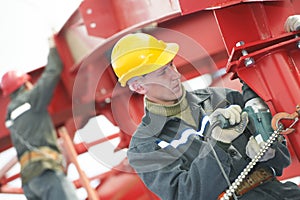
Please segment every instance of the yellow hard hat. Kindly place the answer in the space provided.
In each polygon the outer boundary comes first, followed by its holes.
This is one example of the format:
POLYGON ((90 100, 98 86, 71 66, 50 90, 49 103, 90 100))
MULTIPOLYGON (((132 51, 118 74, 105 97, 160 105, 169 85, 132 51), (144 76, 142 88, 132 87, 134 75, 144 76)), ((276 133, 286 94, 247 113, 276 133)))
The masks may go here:
POLYGON ((179 48, 178 44, 174 43, 166 43, 162 40, 158 40, 154 37, 148 34, 142 33, 133 33, 125 36, 118 41, 113 48, 111 56, 111 61, 113 69, 118 78, 118 80, 123 87, 125 86, 128 80, 134 77, 144 75, 154 71, 160 68, 170 62, 174 58, 177 53, 179 48))

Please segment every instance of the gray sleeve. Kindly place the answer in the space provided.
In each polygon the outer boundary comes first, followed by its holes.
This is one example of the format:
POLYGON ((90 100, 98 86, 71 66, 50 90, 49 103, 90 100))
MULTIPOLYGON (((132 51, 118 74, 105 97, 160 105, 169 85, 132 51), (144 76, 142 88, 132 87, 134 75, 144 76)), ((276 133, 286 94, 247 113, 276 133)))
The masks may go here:
POLYGON ((31 92, 31 102, 30 102, 33 106, 34 109, 38 110, 47 109, 47 107, 50 102, 55 88, 60 78, 61 70, 62 72, 63 65, 59 56, 56 48, 51 48, 49 51, 48 60, 47 64, 41 76, 38 80, 33 89, 31 92))
MULTIPOLYGON (((174 199, 217 199, 218 195, 224 191, 228 185, 222 173, 215 157, 208 143, 203 142, 199 156, 194 159, 190 166, 186 166, 187 160, 174 148, 156 150, 149 153, 142 153, 138 147, 131 148, 128 152, 128 156, 131 166, 133 166, 143 181, 150 190, 157 194, 160 198, 173 200, 174 199)), ((230 168, 229 159, 226 153, 215 144, 214 148, 227 175, 229 174, 230 168)), ((153 149, 156 144, 143 144, 141 149, 153 149)))

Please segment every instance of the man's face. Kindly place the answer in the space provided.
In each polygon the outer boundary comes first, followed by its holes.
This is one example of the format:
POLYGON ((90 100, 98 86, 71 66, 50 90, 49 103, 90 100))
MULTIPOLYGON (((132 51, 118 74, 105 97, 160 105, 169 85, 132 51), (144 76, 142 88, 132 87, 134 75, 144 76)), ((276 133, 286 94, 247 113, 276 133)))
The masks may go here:
POLYGON ((179 99, 180 99, 183 94, 182 88, 181 81, 180 82, 181 75, 173 64, 172 62, 171 62, 166 65, 155 71, 148 74, 144 76, 143 81, 143 86, 145 89, 145 94, 148 99, 156 103, 165 104, 163 105, 173 104, 179 99))

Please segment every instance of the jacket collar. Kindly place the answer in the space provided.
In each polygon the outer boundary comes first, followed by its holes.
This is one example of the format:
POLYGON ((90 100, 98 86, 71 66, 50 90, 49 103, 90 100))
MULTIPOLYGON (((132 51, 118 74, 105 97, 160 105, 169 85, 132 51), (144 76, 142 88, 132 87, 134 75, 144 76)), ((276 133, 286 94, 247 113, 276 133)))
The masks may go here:
MULTIPOLYGON (((188 92, 187 90, 186 97, 189 103, 189 105, 191 109, 192 115, 196 122, 198 121, 200 123, 201 119, 199 118, 205 115, 205 112, 201 105, 206 100, 211 96, 211 93, 207 90, 197 90, 199 91, 188 92)), ((150 112, 146 109, 145 110, 145 115, 142 120, 143 125, 147 130, 151 130, 151 134, 156 135, 156 136, 160 134, 166 123, 170 120, 174 120, 174 118, 172 117, 168 117, 160 115, 155 114, 150 112)), ((145 133, 149 136, 149 132, 145 133)))

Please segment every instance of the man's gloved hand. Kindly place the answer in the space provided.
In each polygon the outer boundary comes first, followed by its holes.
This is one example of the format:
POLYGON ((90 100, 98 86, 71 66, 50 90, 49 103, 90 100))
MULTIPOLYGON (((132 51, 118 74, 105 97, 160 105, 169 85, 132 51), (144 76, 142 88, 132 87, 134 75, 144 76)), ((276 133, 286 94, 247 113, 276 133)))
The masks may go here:
MULTIPOLYGON (((261 142, 259 145, 258 143, 253 136, 251 136, 246 146, 246 154, 252 159, 256 156, 260 149, 264 144, 266 142, 261 142)), ((270 147, 265 153, 259 161, 261 162, 266 161, 273 158, 275 155, 275 149, 273 149, 270 147)))
POLYGON ((226 119, 228 120, 231 126, 223 129, 219 126, 214 127, 212 131, 211 136, 218 141, 225 143, 230 143, 235 139, 241 134, 242 134, 246 127, 248 122, 248 115, 246 112, 242 112, 242 108, 238 105, 232 105, 227 108, 224 109, 220 108, 216 109, 209 117, 210 124, 213 124, 220 119, 217 118, 221 115, 226 119))
POLYGON ((284 27, 285 31, 288 32, 296 31, 300 30, 300 15, 291 15, 293 16, 289 16, 286 21, 284 27))

